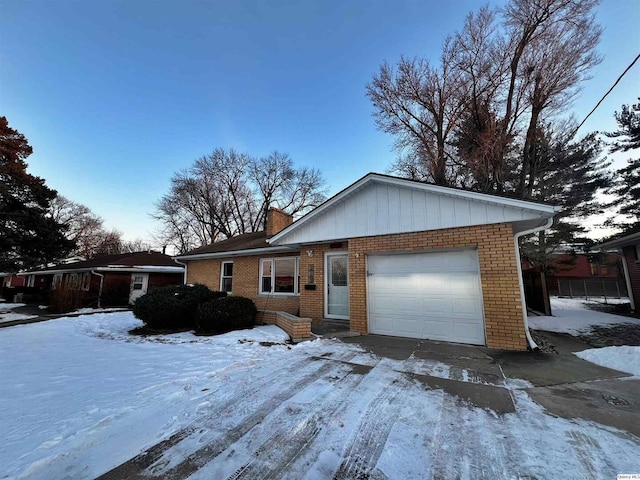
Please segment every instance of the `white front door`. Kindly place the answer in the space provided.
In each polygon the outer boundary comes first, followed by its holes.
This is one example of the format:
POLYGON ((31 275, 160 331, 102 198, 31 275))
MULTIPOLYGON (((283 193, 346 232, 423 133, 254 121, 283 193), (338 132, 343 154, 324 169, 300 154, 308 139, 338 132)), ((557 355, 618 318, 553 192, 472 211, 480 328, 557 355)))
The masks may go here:
POLYGON ((341 252, 339 253, 327 253, 325 259, 325 270, 326 274, 325 289, 325 316, 328 318, 343 319, 349 319, 349 290, 348 267, 348 254, 341 252))
POLYGON ((133 304, 135 300, 146 293, 148 288, 149 273, 132 273, 131 278, 130 295, 129 300, 129 304, 133 304))

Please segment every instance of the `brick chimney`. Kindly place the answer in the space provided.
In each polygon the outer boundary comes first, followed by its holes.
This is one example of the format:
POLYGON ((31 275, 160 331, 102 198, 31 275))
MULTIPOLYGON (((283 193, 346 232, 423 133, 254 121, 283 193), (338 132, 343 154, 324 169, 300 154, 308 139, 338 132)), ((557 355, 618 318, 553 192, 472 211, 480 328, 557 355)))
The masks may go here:
POLYGON ((293 217, 282 210, 275 208, 270 208, 267 212, 266 227, 266 236, 270 237, 278 233, 282 230, 288 226, 293 223, 293 217))

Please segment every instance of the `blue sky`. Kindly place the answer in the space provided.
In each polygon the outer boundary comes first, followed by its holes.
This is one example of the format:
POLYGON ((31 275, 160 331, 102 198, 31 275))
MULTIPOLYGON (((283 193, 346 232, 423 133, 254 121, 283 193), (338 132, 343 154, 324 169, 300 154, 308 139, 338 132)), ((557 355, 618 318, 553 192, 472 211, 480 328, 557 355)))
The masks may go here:
MULTIPOLYGON (((127 239, 151 239, 157 225, 149 217, 155 201, 168 191, 171 175, 217 147, 234 148, 258 157, 276 150, 289 153, 297 165, 318 167, 327 179, 330 193, 335 193, 370 171, 385 172, 396 155, 391 151, 392 137, 377 131, 365 87, 384 60, 395 63, 401 55, 436 58, 446 35, 460 28, 466 14, 480 4, 470 0, 436 1, 393 0, 381 1, 138 1, 0 0, 0 114, 7 117, 11 126, 26 135, 35 151, 28 160, 30 172, 42 177, 62 195, 86 205, 103 218, 107 227, 119 229, 127 239)), ((606 57, 573 105, 573 113, 580 121, 640 51, 640 2, 636 0, 604 0, 598 10, 598 19, 605 29, 599 51, 606 57)), ((613 111, 640 96, 640 65, 636 65, 580 131, 615 130, 613 111)))

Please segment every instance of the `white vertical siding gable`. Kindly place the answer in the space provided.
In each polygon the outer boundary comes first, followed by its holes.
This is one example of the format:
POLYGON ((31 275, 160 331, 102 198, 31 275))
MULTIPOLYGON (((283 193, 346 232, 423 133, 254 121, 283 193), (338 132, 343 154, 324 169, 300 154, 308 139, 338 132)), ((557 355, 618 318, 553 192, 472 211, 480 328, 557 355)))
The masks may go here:
POLYGON ((460 191, 435 188, 424 188, 425 185, 379 180, 356 182, 356 188, 339 196, 298 227, 294 225, 277 236, 275 245, 321 242, 367 236, 403 233, 486 224, 549 218, 549 207, 486 196, 474 196, 460 191))

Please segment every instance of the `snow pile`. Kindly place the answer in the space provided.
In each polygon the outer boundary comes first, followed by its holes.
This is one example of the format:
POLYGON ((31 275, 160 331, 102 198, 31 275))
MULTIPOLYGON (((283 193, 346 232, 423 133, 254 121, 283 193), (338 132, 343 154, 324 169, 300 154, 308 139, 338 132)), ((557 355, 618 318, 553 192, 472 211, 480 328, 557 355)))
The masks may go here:
POLYGON ((578 357, 601 366, 628 373, 640 378, 640 347, 636 346, 612 346, 603 348, 590 349, 575 353, 578 357))
POLYGON ((565 298, 551 297, 551 305, 553 316, 529 316, 528 321, 530 328, 537 330, 541 330, 574 335, 578 335, 591 332, 592 327, 599 326, 609 326, 624 323, 629 323, 640 325, 640 320, 632 318, 591 310, 586 306, 586 301, 582 299, 569 299, 565 298))

